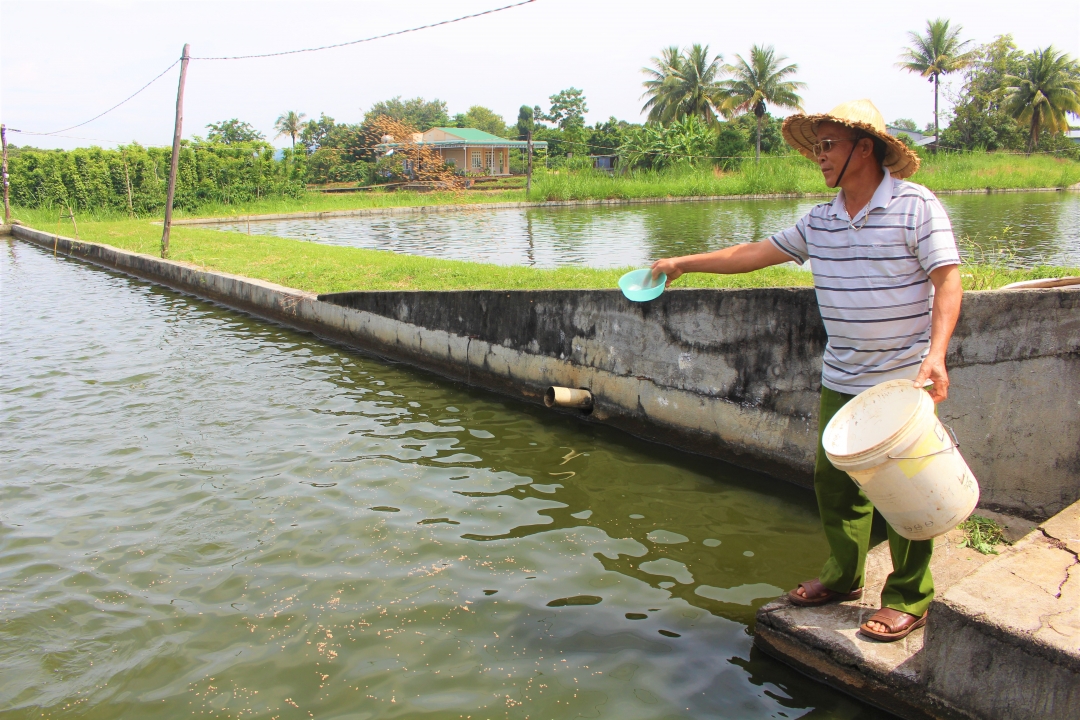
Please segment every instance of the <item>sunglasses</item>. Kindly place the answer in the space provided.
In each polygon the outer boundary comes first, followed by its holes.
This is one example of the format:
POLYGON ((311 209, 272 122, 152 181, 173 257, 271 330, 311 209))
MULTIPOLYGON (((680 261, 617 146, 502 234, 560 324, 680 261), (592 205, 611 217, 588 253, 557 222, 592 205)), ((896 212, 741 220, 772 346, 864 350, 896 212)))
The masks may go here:
POLYGON ((811 149, 814 156, 818 156, 823 153, 829 153, 839 144, 843 142, 852 141, 854 138, 847 138, 845 139, 830 139, 822 140, 812 145, 811 149))

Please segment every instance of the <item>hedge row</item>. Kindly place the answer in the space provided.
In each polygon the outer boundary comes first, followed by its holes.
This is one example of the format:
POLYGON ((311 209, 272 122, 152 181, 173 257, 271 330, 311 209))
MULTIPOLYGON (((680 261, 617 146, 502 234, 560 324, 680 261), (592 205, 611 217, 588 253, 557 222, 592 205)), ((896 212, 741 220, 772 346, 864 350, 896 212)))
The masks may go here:
MULTIPOLYGON (((96 147, 68 151, 14 148, 9 157, 10 192, 12 204, 29 208, 71 208, 78 211, 101 209, 131 210, 139 215, 160 214, 164 209, 171 149, 166 147, 145 147, 134 144, 108 150, 96 147)), ((180 152, 174 208, 193 210, 206 203, 232 204, 270 196, 299 196, 304 190, 303 152, 295 155, 287 149, 282 159, 275 159, 275 149, 265 143, 224 144, 212 143, 185 143, 180 152)))

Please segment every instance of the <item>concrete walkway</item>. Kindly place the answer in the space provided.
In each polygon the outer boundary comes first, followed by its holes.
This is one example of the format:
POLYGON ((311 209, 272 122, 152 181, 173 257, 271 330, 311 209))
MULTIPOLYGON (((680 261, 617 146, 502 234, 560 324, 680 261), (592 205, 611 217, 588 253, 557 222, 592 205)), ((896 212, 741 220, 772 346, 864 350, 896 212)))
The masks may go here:
POLYGON ((1008 527, 1007 536, 1023 538, 994 557, 957 547, 963 535, 956 529, 937 539, 932 564, 937 596, 931 607, 927 626, 894 643, 881 643, 861 637, 857 628, 879 608, 881 587, 892 566, 886 542, 872 549, 867 561, 867 587, 862 600, 807 609, 794 606, 783 597, 758 610, 755 643, 760 649, 818 680, 908 720, 1080 718, 1080 567, 1076 558, 1080 545, 1080 503, 1075 504, 1034 530, 1032 522, 995 514, 994 518, 1008 527))

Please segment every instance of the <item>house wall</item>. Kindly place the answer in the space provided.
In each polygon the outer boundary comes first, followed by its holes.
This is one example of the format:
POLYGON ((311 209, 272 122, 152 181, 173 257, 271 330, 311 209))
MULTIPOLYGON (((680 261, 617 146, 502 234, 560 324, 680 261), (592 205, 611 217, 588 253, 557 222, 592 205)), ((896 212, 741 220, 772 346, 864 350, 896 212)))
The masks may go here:
POLYGON ((452 159, 457 168, 466 168, 466 156, 465 149, 461 148, 445 148, 437 150, 446 163, 452 159))
POLYGON ((423 140, 426 142, 433 142, 451 139, 445 131, 439 128, 433 128, 423 133, 423 140))

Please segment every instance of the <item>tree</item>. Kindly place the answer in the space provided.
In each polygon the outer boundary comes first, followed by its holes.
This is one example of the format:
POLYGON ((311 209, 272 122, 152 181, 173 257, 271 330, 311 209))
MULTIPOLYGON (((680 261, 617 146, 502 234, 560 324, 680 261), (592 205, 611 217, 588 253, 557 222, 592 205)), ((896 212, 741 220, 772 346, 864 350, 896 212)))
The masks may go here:
POLYGON ((610 155, 615 155, 623 141, 624 135, 631 125, 625 121, 621 121, 612 116, 606 122, 597 122, 588 134, 588 146, 591 154, 610 155))
POLYGON ((926 35, 920 35, 912 30, 908 34, 912 47, 905 48, 898 67, 926 78, 934 84, 934 123, 935 149, 940 134, 939 121, 939 92, 940 76, 966 68, 972 61, 971 53, 964 51, 971 41, 962 41, 958 38, 963 27, 959 26, 950 30, 950 21, 939 18, 933 21, 927 20, 926 35))
POLYGON ((953 98, 952 117, 948 127, 942 131, 940 140, 943 146, 967 149, 982 148, 987 150, 1022 149, 1026 140, 1022 126, 1004 111, 1002 106, 1007 93, 1005 76, 1021 74, 1024 67, 1025 54, 1016 47, 1011 36, 1003 35, 971 51, 972 61, 965 70, 965 81, 957 96, 953 98))
POLYGON ((266 138, 247 122, 242 122, 235 118, 216 123, 211 123, 205 126, 208 130, 207 140, 214 143, 231 144, 260 141, 266 138))
POLYGON ((403 101, 399 96, 387 100, 375 103, 365 115, 365 125, 370 120, 382 116, 386 116, 416 128, 420 133, 438 126, 446 126, 450 124, 450 118, 447 111, 447 104, 437 99, 426 101, 420 97, 403 101))
POLYGON ((1008 83, 1004 109, 1010 116, 1029 126, 1027 153, 1033 152, 1038 141, 1040 131, 1045 129, 1052 133, 1063 132, 1069 130, 1067 114, 1080 115, 1080 65, 1066 54, 1057 52, 1052 45, 1042 50, 1036 50, 1026 58, 1024 70, 1020 75, 1010 75, 1005 78, 1008 83))
POLYGON ((476 105, 469 108, 467 113, 455 115, 454 124, 458 127, 478 129, 501 137, 506 131, 506 125, 504 119, 488 108, 476 105))
POLYGON ((893 127, 911 132, 918 132, 918 127, 914 121, 914 120, 906 118, 902 118, 895 120, 892 124, 893 127))
POLYGON ((534 137, 548 141, 548 151, 550 158, 564 153, 588 155, 587 132, 585 128, 584 115, 588 110, 583 92, 572 87, 548 97, 551 104, 549 113, 543 113, 538 106, 534 110, 534 118, 558 125, 555 137, 550 133, 543 133, 543 137, 538 137, 541 133, 535 132, 534 137))
POLYGON ((797 64, 783 65, 787 57, 776 55, 774 47, 754 45, 751 49, 749 63, 741 55, 736 55, 738 63, 723 67, 732 77, 719 83, 722 100, 721 109, 725 113, 743 113, 751 109, 757 119, 757 133, 755 159, 760 160, 762 121, 770 104, 781 108, 802 109, 802 98, 796 92, 805 87, 805 83, 787 79, 795 75, 798 69, 797 64))
POLYGON ((518 140, 527 140, 529 133, 533 131, 535 123, 535 113, 533 108, 525 105, 520 107, 516 126, 517 136, 518 140))
POLYGON ((324 144, 334 131, 337 125, 333 118, 321 113, 319 120, 309 120, 303 127, 300 133, 300 142, 309 155, 314 154, 324 144))
POLYGON ((642 68, 642 72, 650 78, 643 83, 647 91, 641 96, 649 98, 641 110, 648 111, 648 121, 664 124, 690 116, 698 117, 710 126, 718 123, 716 103, 718 77, 721 71, 722 56, 718 54, 709 60, 709 45, 694 44, 682 52, 675 46, 666 47, 659 58, 652 58, 653 67, 642 68))
POLYGON ((275 137, 290 136, 292 147, 295 148, 297 136, 301 134, 303 127, 303 120, 307 114, 288 111, 277 117, 274 128, 278 131, 275 137))
POLYGON ((571 87, 549 97, 551 105, 550 111, 541 118, 556 125, 564 131, 572 128, 584 128, 584 116, 588 111, 585 98, 581 90, 571 87))

